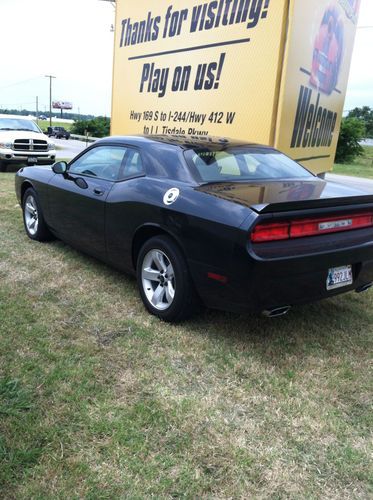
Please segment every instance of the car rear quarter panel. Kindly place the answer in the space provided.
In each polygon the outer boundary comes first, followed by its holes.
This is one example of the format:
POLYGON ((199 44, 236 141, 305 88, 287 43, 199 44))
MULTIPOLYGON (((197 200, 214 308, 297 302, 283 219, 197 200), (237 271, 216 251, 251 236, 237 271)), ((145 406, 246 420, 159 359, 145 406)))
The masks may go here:
POLYGON ((251 215, 255 218, 255 213, 246 207, 214 197, 210 195, 196 191, 193 187, 184 183, 154 178, 139 178, 115 184, 107 199, 106 228, 109 258, 116 265, 128 270, 134 268, 132 257, 132 243, 137 231, 147 225, 156 227, 172 236, 178 243, 191 266, 196 262, 219 268, 230 265, 234 245, 238 238, 240 224, 251 215), (167 190, 175 187, 180 190, 180 195, 174 203, 167 206, 162 200, 167 190))

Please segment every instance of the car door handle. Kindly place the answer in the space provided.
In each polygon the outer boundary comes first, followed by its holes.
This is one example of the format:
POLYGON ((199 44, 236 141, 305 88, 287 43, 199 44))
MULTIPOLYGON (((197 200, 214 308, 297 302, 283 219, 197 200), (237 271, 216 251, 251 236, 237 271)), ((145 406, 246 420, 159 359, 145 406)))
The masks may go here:
POLYGON ((104 194, 104 190, 103 190, 99 188, 94 188, 93 190, 94 194, 98 195, 102 195, 104 194))

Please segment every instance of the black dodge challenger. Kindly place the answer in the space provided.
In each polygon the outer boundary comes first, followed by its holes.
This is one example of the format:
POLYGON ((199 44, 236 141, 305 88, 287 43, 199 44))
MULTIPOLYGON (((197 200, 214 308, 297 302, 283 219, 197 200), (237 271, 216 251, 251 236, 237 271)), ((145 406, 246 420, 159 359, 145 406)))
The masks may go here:
POLYGON ((77 248, 126 272, 136 274, 141 297, 149 312, 167 321, 178 321, 186 318, 202 303, 209 307, 232 311, 261 311, 270 317, 285 314, 293 305, 321 299, 352 290, 360 292, 369 288, 373 281, 373 196, 320 179, 275 149, 254 144, 207 138, 196 140, 185 137, 161 136, 109 137, 96 142, 68 164, 60 162, 50 167, 29 167, 19 170, 16 176, 16 193, 22 208, 26 233, 32 239, 42 241, 55 236, 77 248))

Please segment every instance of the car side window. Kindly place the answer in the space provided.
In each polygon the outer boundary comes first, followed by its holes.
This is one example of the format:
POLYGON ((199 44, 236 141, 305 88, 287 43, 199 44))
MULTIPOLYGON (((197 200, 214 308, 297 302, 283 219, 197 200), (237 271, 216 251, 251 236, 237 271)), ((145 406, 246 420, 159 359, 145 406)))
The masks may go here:
POLYGON ((118 180, 122 180, 144 174, 144 170, 142 161, 140 153, 136 150, 131 148, 127 148, 125 157, 119 172, 118 180))
POLYGON ((119 179, 121 170, 126 161, 126 154, 129 148, 116 146, 97 146, 81 156, 81 157, 71 164, 68 173, 95 177, 108 180, 115 181, 119 179))

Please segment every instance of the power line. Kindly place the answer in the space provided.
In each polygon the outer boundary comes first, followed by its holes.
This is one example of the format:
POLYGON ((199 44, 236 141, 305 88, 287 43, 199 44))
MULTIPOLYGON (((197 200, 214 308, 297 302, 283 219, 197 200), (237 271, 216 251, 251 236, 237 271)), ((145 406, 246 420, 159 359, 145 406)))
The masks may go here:
MULTIPOLYGON (((34 104, 35 101, 26 102, 8 103, 3 103, 1 100, 0 102, 0 108, 4 109, 5 107, 7 108, 11 106, 18 106, 16 107, 23 106, 33 104, 34 104)), ((44 102, 43 106, 47 105, 44 102)))
POLYGON ((30 79, 25 80, 16 82, 2 87, 0 87, 0 89, 4 89, 19 85, 25 83, 27 83, 34 80, 41 78, 41 76, 37 76, 39 77, 34 77, 30 79))

